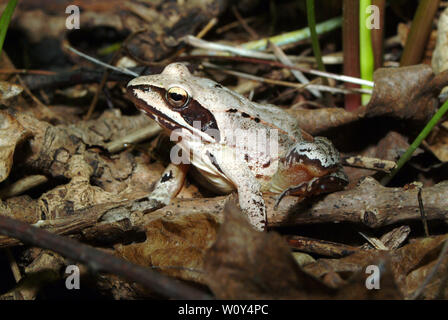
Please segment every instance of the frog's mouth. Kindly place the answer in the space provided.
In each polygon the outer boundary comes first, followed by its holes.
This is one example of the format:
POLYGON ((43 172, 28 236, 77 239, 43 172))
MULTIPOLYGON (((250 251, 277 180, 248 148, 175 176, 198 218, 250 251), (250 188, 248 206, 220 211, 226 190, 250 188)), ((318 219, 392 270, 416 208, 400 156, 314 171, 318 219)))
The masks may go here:
POLYGON ((163 127, 171 131, 182 129, 185 129, 191 131, 190 129, 180 124, 159 110, 155 108, 149 104, 144 100, 140 98, 136 95, 135 90, 145 91, 145 86, 141 85, 137 85, 135 86, 128 86, 127 89, 128 96, 135 105, 137 109, 143 112, 158 123, 163 127))

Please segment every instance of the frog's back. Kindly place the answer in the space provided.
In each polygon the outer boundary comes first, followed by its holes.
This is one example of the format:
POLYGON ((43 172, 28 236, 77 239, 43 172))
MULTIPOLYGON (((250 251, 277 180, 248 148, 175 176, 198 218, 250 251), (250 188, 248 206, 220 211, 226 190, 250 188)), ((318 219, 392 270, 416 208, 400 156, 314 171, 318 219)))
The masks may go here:
POLYGON ((261 119, 275 126, 291 135, 300 134, 300 130, 297 121, 293 117, 280 107, 270 104, 265 104, 253 103, 255 108, 260 115, 261 119))

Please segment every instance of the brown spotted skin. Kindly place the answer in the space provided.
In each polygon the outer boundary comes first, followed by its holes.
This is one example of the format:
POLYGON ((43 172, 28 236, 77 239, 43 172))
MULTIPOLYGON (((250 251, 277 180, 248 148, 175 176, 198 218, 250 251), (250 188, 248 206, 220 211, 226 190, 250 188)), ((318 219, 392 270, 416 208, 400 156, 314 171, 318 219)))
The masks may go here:
POLYGON ((232 91, 211 80, 193 76, 184 64, 174 63, 167 66, 161 74, 139 77, 131 81, 127 88, 129 96, 138 108, 145 112, 168 131, 183 129, 180 147, 191 152, 193 156, 191 162, 211 187, 221 193, 237 190, 241 207, 246 213, 253 226, 259 230, 264 230, 266 225, 266 209, 262 196, 265 191, 275 192, 283 196, 287 194, 295 194, 306 196, 343 188, 347 180, 340 165, 339 154, 330 141, 321 137, 314 138, 298 127, 296 120, 283 110, 275 106, 256 103, 239 94, 232 91), (266 141, 276 141, 275 146, 268 143, 263 150, 253 149, 259 139, 266 141), (250 134, 255 132, 262 138, 250 134), (195 126, 194 122, 199 122, 200 126, 195 126))

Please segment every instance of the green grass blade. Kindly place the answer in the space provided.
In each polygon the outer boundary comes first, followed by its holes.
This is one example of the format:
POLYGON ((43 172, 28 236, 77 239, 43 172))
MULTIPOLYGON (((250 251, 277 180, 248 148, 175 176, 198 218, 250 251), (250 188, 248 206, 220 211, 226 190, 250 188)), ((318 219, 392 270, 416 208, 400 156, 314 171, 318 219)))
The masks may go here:
POLYGON ((428 135, 434 127, 442 117, 448 110, 448 102, 447 100, 431 119, 406 151, 400 158, 397 163, 397 167, 388 175, 384 177, 381 181, 382 185, 387 185, 396 174, 404 165, 411 157, 414 152, 417 148, 428 135))
POLYGON ((17 3, 17 0, 10 0, 0 18, 0 55, 1 53, 9 24, 14 11, 17 3))
MULTIPOLYGON (((360 0, 359 5, 359 12, 360 46, 360 67, 361 79, 373 81, 374 61, 373 50, 372 46, 371 37, 371 31, 366 25, 366 21, 368 18, 366 11, 367 7, 371 5, 371 0, 360 0)), ((365 105, 370 101, 370 95, 366 94, 362 94, 362 104, 365 105)), ((366 88, 364 85, 362 88, 366 88)))
POLYGON ((308 23, 309 28, 312 42, 312 46, 314 54, 315 57, 318 65, 318 69, 322 71, 325 71, 325 67, 323 63, 321 53, 318 36, 316 31, 315 10, 315 5, 314 0, 307 0, 306 3, 308 23))

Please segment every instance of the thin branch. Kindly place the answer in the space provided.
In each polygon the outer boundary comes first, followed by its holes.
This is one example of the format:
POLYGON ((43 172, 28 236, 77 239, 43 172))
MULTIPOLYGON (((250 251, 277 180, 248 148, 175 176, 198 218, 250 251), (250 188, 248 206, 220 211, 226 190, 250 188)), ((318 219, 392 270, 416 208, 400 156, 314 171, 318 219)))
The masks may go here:
POLYGON ((371 93, 371 90, 361 89, 354 89, 336 88, 323 85, 309 84, 300 84, 292 82, 271 79, 260 77, 253 75, 241 72, 230 70, 224 69, 218 66, 208 63, 204 62, 203 65, 207 68, 217 69, 225 73, 239 77, 248 79, 262 82, 267 83, 300 89, 310 88, 334 93, 339 93, 346 94, 355 92, 364 93, 371 93))
POLYGON ((21 194, 30 189, 47 182, 48 178, 43 175, 34 175, 28 176, 23 178, 4 188, 0 189, 0 198, 3 199, 12 197, 21 194))
POLYGON ((418 196, 419 209, 420 211, 421 216, 424 229, 426 237, 429 237, 429 232, 427 220, 424 208, 422 197, 422 188, 419 187, 418 196))
POLYGON ((127 74, 134 77, 140 76, 136 73, 130 70, 125 68, 121 68, 110 65, 90 56, 79 51, 67 45, 66 47, 71 51, 80 56, 94 63, 102 66, 109 69, 126 74, 127 74))
POLYGON ((232 6, 232 11, 235 16, 241 25, 251 37, 253 39, 258 39, 259 37, 259 36, 255 30, 249 26, 241 15, 238 11, 236 7, 237 6, 232 6))
MULTIPOLYGON (((273 43, 269 43, 272 48, 274 53, 280 62, 288 66, 293 66, 293 64, 287 56, 280 47, 273 43)), ((308 84, 309 80, 305 77, 301 71, 297 70, 291 70, 291 72, 298 81, 303 84, 308 84)), ((322 96, 318 90, 316 90, 310 89, 309 91, 317 98, 321 98, 322 96)))
MULTIPOLYGON (((226 51, 240 56, 253 58, 265 60, 276 60, 275 55, 234 47, 227 45, 220 44, 209 42, 204 40, 198 39, 192 36, 188 36, 184 38, 185 42, 192 46, 207 49, 219 51, 226 51)), ((374 82, 348 76, 335 74, 321 71, 308 69, 304 68, 297 67, 293 69, 299 70, 303 72, 312 74, 317 76, 331 78, 336 80, 374 87, 374 82)), ((295 57, 287 56, 288 58, 292 59, 295 57)))

